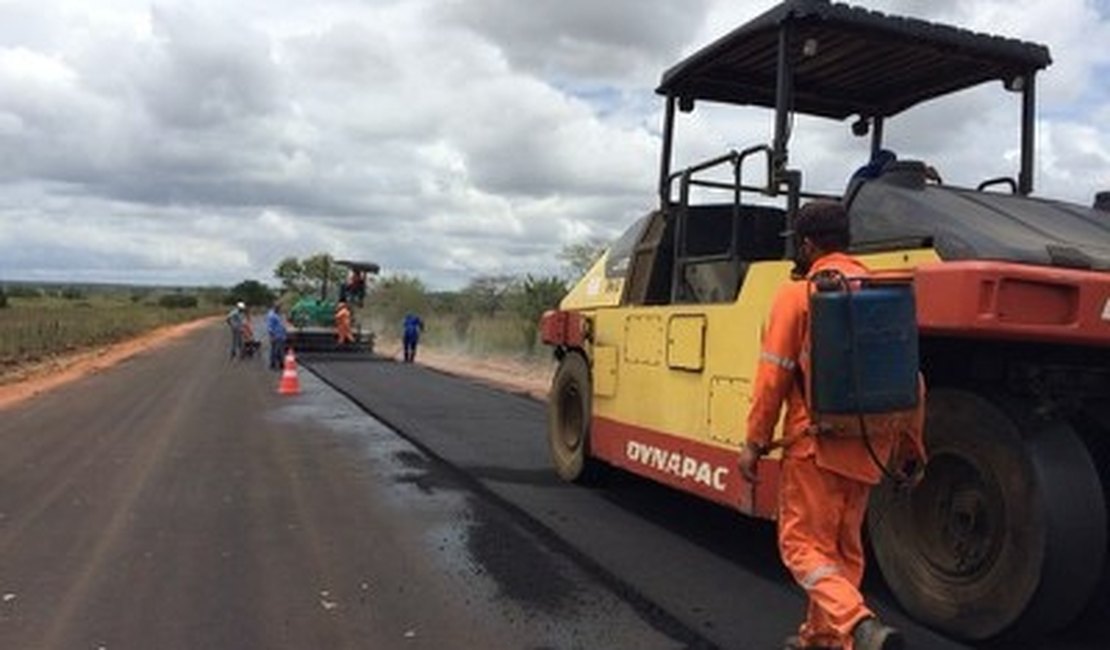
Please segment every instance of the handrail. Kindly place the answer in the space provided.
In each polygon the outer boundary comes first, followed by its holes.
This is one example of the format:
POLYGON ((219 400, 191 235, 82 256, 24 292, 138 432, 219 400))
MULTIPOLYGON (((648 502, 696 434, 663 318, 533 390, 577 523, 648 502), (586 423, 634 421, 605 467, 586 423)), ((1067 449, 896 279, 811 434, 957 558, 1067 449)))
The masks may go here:
POLYGON ((739 235, 741 191, 757 191, 770 196, 776 195, 779 180, 774 173, 774 155, 771 146, 764 144, 749 147, 741 151, 732 150, 722 155, 701 162, 669 175, 666 182, 665 202, 670 203, 674 181, 680 178, 678 210, 675 221, 675 240, 674 255, 676 262, 683 261, 674 265, 671 290, 672 300, 676 299, 680 280, 679 273, 686 261, 706 259, 706 256, 688 256, 686 249, 685 231, 690 207, 690 188, 694 186, 733 191, 731 230, 728 252, 715 259, 731 259, 735 254, 739 235), (763 187, 745 186, 742 181, 743 164, 749 157, 759 153, 765 153, 767 162, 766 173, 767 185, 763 187), (693 175, 724 164, 731 164, 733 179, 731 183, 713 180, 696 180, 693 175))
POLYGON ((718 189, 732 190, 738 188, 744 191, 753 192, 763 192, 767 189, 761 186, 743 185, 738 186, 734 183, 730 182, 703 180, 697 180, 693 179, 689 182, 691 186, 704 187, 718 189))
MULTIPOLYGON (((686 179, 685 184, 722 189, 741 189, 747 191, 757 191, 767 195, 773 195, 777 193, 777 186, 773 171, 773 151, 769 145, 762 144, 749 147, 740 151, 733 150, 721 155, 687 167, 682 170, 669 174, 667 181, 667 197, 672 196, 672 189, 675 180, 686 179), (750 156, 761 152, 767 154, 767 185, 763 187, 741 185, 743 162, 750 156), (718 181, 694 180, 693 175, 711 168, 718 166, 724 163, 731 163, 734 169, 734 176, 735 180, 731 185, 718 181)), ((683 193, 683 189, 689 188, 680 188, 680 197, 683 193)), ((686 201, 680 201, 684 206, 686 201)))
POLYGON ((1012 194, 1018 194, 1018 184, 1012 177, 998 177, 983 181, 978 185, 976 189, 981 192, 987 188, 996 185, 1001 185, 1006 184, 1010 186, 1012 194))
POLYGON ((721 164, 725 162, 735 162, 738 158, 740 154, 734 150, 731 150, 725 154, 719 156, 688 167, 678 172, 672 174, 672 178, 681 176, 685 174, 693 174, 721 164))

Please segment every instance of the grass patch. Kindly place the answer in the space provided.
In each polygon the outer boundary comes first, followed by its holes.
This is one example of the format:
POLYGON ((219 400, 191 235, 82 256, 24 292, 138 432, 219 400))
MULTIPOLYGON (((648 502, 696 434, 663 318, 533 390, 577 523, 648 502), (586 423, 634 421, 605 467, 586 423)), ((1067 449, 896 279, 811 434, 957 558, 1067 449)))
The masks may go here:
POLYGON ((190 307, 173 307, 142 301, 135 301, 129 293, 124 292, 53 295, 18 296, 9 292, 7 307, 0 310, 0 364, 7 366, 36 361, 56 355, 120 341, 143 333, 161 326, 185 322, 223 312, 223 307, 203 303, 190 307))

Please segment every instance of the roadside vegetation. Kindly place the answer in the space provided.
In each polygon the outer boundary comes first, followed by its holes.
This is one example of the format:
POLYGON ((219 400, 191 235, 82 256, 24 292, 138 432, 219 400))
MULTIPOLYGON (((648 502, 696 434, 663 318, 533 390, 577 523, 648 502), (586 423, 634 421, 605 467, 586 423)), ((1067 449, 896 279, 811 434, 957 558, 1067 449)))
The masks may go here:
POLYGON ((487 276, 476 278, 463 289, 455 292, 428 292, 419 279, 395 274, 379 280, 369 293, 361 314, 383 341, 399 339, 404 316, 410 312, 419 315, 426 325, 422 340, 423 345, 482 356, 491 354, 531 356, 541 352, 538 335, 538 322, 544 311, 556 307, 566 292, 566 282, 560 277, 506 276, 487 276))
MULTIPOLYGON (((286 258, 275 268, 274 277, 282 284, 277 290, 255 280, 245 280, 230 288, 165 288, 68 284, 0 283, 0 380, 22 366, 131 338, 155 328, 225 313, 230 305, 243 301, 259 314, 276 300, 290 307, 299 297, 318 295, 326 277, 332 299, 345 274, 325 253, 304 259, 286 258)), ((524 359, 546 359, 547 351, 540 345, 538 326, 543 311, 557 307, 571 283, 590 267, 604 249, 600 242, 593 241, 566 247, 560 254, 566 270, 561 276, 505 275, 477 277, 456 291, 430 291, 418 277, 402 274, 387 274, 370 281, 364 305, 355 316, 376 333, 383 346, 398 343, 405 314, 418 314, 426 324, 421 345, 473 356, 509 356, 524 359)))
POLYGON ((160 326, 184 322, 220 313, 230 293, 225 289, 185 290, 138 287, 104 286, 10 284, 0 288, 0 376, 12 368, 63 354, 127 339, 160 326))

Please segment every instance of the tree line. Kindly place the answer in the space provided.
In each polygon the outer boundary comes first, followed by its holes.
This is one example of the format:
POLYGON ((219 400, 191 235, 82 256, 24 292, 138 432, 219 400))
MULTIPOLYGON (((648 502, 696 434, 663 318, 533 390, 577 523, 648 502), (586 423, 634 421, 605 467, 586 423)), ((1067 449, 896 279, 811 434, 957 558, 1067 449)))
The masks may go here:
POLYGON ((11 285, 0 285, 0 309, 6 309, 16 301, 24 305, 34 305, 57 299, 70 302, 79 307, 88 306, 88 301, 106 296, 115 297, 123 295, 133 304, 143 304, 172 309, 194 309, 200 307, 209 308, 223 304, 233 303, 243 298, 233 298, 228 288, 214 287, 148 287, 102 284, 76 285, 60 285, 48 283, 36 284, 24 282, 11 285))
MULTIPOLYGON (((533 351, 536 347, 539 321, 545 310, 556 308, 571 285, 593 265, 605 249, 602 242, 593 240, 564 247, 558 255, 564 266, 563 275, 485 275, 472 278, 466 286, 456 291, 431 291, 417 275, 389 274, 369 281, 364 308, 355 313, 375 331, 390 337, 407 313, 419 314, 427 325, 426 336, 432 342, 488 349, 533 351)), ((301 259, 291 256, 280 261, 272 273, 280 283, 279 289, 250 278, 231 287, 175 288, 139 287, 102 287, 75 285, 0 284, 0 310, 5 310, 16 300, 26 304, 53 297, 83 305, 93 294, 122 292, 133 305, 150 305, 185 312, 199 308, 210 310, 243 302, 255 309, 264 309, 279 301, 289 308, 304 297, 319 297, 326 284, 328 299, 335 299, 348 271, 328 255, 320 253, 301 259)))

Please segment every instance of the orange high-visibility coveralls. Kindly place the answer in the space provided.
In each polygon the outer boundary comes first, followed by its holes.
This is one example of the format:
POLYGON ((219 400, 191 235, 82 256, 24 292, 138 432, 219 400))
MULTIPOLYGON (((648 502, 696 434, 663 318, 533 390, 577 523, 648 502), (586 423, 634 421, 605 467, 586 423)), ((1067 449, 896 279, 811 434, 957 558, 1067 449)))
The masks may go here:
MULTIPOLYGON (((778 521, 778 540, 782 560, 809 597, 806 620, 798 629, 802 646, 852 649, 851 631, 859 621, 872 615, 859 590, 865 564, 861 532, 871 486, 878 483, 882 475, 860 437, 823 435, 811 435, 813 422, 806 403, 804 381, 809 371, 808 282, 793 282, 778 292, 766 327, 748 422, 748 442, 764 450, 769 449, 783 403, 787 404, 783 420, 784 453, 781 467, 778 521)), ((921 432, 924 420, 923 392, 917 410, 899 417, 868 419, 868 434, 877 457, 899 463, 909 458, 924 459, 921 432)), ((835 269, 850 277, 866 276, 868 269, 846 253, 832 253, 815 260, 808 277, 822 270, 835 269)))
POLYGON ((348 307, 345 303, 340 303, 337 308, 335 316, 337 331, 337 340, 340 345, 353 342, 354 339, 351 328, 351 313, 348 307))

